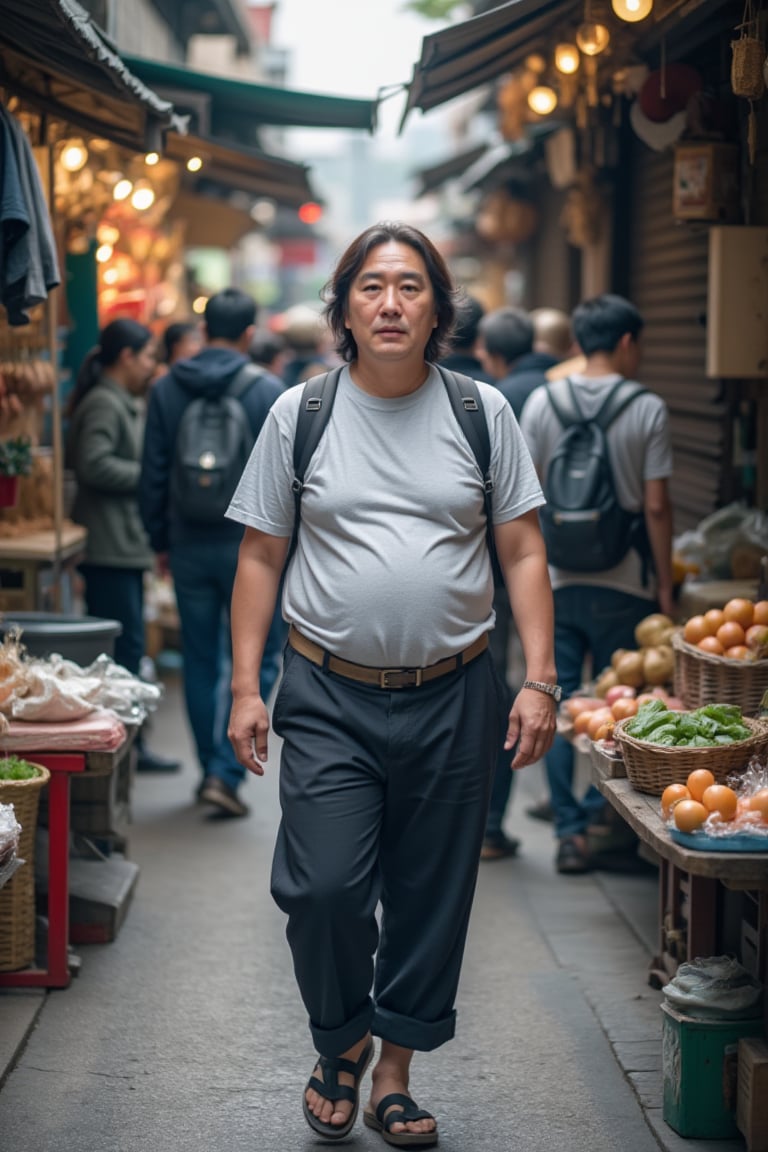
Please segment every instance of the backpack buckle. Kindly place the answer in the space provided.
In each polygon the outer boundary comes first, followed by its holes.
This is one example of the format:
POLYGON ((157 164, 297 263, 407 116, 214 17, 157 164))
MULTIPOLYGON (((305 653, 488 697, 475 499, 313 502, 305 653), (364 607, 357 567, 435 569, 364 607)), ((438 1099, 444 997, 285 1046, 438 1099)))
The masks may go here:
POLYGON ((322 397, 309 397, 306 402, 306 411, 320 411, 322 404, 322 397))
POLYGON ((294 478, 291 484, 291 490, 295 495, 299 495, 303 489, 303 483, 298 477, 294 477, 294 478))
POLYGON ((463 406, 466 411, 477 411, 479 410, 477 402, 473 397, 462 397, 462 402, 463 406))
POLYGON ((494 482, 489 478, 484 481, 484 491, 487 495, 494 491, 494 482))

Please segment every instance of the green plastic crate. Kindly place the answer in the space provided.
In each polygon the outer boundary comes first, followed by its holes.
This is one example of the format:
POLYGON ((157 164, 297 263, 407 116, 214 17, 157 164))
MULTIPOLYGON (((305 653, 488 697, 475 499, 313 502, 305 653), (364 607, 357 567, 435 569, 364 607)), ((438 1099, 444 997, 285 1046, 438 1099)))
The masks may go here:
POLYGON ((737 1057, 738 1040, 743 1037, 762 1035, 763 1018, 736 1020, 703 1020, 682 1015, 667 1004, 662 1002, 663 1022, 662 1036, 663 1052, 663 1119, 681 1136, 689 1138, 725 1139, 739 1137, 736 1125, 737 1057))

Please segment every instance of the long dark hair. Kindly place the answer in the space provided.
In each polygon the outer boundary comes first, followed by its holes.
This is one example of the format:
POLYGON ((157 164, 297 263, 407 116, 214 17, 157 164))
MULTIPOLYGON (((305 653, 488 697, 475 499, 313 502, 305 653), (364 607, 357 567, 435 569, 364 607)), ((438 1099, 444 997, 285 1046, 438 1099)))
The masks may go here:
POLYGON ((409 225, 397 222, 382 222, 368 228, 353 241, 341 257, 331 278, 323 289, 323 297, 326 302, 325 316, 336 343, 336 350, 346 362, 357 358, 357 345, 351 332, 345 325, 345 317, 352 283, 373 249, 391 241, 406 244, 419 253, 425 264, 434 295, 438 324, 432 331, 425 349, 425 358, 430 361, 437 361, 447 349, 455 319, 455 305, 456 291, 443 257, 424 233, 409 225))
POLYGON ((105 326, 100 333, 100 343, 88 352, 79 370, 75 387, 71 395, 66 413, 71 416, 87 393, 97 384, 104 371, 115 364, 126 347, 137 353, 143 350, 153 337, 149 328, 131 318, 118 318, 105 326))

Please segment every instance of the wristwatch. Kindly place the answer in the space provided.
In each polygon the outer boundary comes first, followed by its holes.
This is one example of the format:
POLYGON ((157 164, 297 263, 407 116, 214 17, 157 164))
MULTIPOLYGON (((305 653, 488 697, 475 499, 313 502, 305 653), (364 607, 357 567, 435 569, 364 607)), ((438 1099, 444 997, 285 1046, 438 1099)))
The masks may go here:
POLYGON ((522 685, 522 688, 533 689, 544 693, 554 698, 556 703, 560 702, 562 695, 562 689, 560 685, 530 680, 525 680, 522 685))

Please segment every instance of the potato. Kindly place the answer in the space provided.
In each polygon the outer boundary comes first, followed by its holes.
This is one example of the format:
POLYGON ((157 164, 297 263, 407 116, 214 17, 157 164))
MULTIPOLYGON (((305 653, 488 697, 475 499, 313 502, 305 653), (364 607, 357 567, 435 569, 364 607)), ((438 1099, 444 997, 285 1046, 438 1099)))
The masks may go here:
POLYGON ((622 656, 615 669, 619 683, 638 688, 644 684, 644 666, 643 655, 639 652, 628 651, 622 656))
POLYGON ((643 673, 645 683, 651 685, 661 685, 672 681, 674 669, 674 653, 672 648, 666 644, 657 647, 647 648, 643 654, 643 673))
POLYGON ((595 696, 599 698, 604 698, 607 692, 612 688, 618 685, 618 677, 615 669, 611 668, 607 668, 602 671, 595 684, 594 689, 595 696))
POLYGON ((635 639, 639 647, 644 648, 656 647, 669 639, 671 632, 674 628, 674 623, 666 614, 656 613, 649 615, 639 622, 635 629, 635 639))

